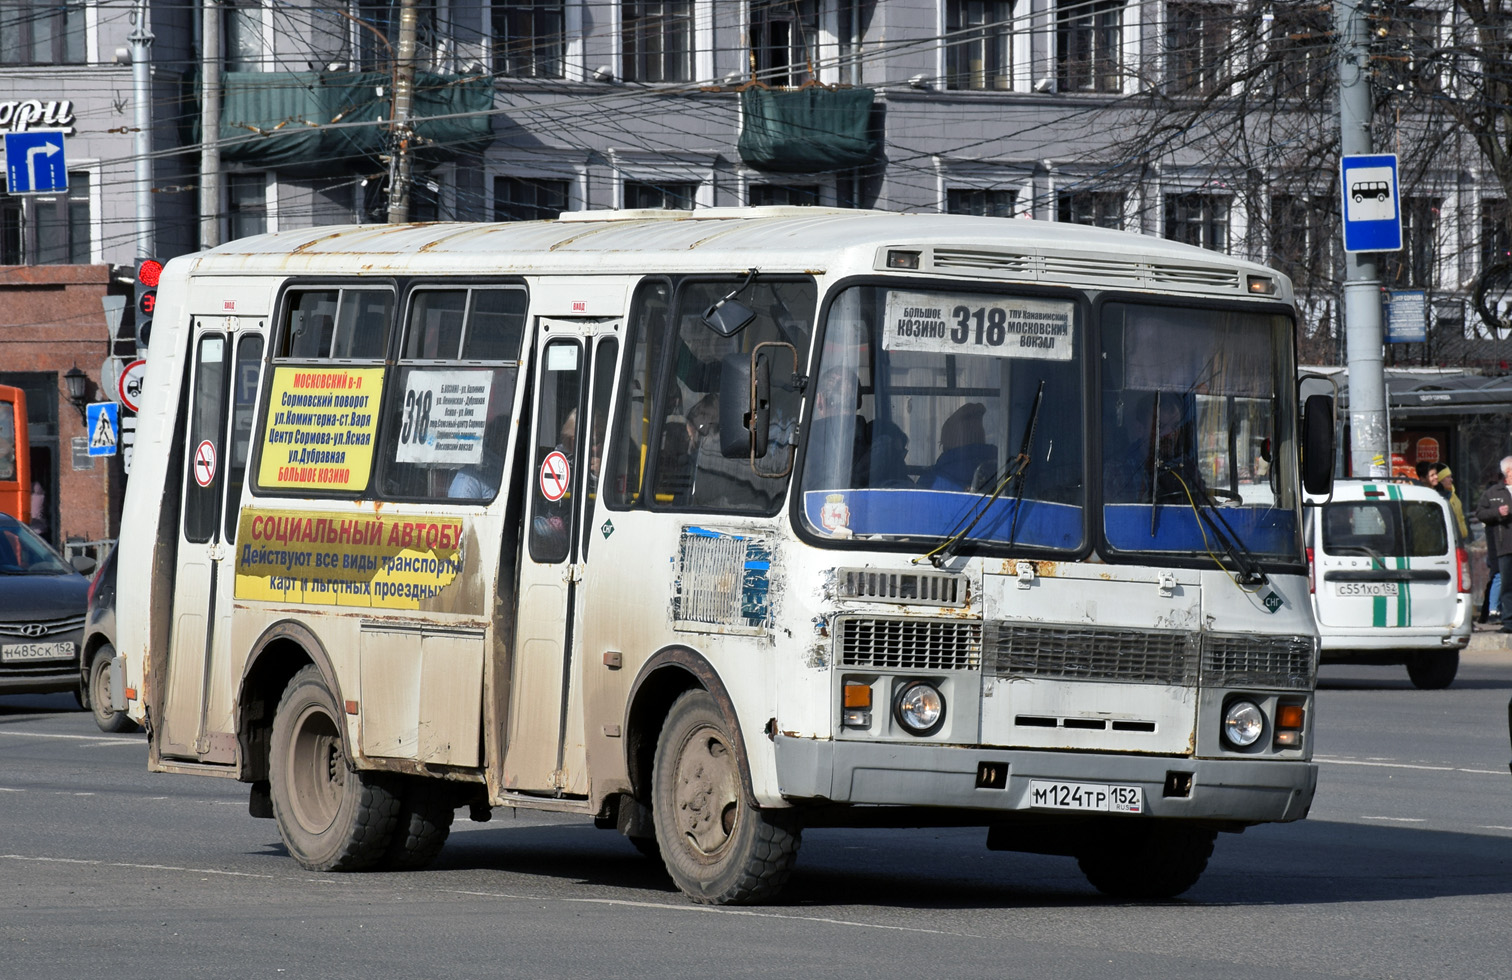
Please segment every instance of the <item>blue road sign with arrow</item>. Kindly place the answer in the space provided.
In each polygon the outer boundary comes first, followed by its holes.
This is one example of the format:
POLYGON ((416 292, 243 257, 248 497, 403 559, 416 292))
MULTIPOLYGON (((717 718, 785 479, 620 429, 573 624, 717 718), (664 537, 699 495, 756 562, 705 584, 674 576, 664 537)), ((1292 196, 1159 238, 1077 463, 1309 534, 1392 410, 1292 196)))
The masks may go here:
POLYGON ((49 194, 65 193, 68 188, 67 166, 63 132, 58 131, 6 132, 4 141, 7 175, 7 190, 12 195, 49 194))

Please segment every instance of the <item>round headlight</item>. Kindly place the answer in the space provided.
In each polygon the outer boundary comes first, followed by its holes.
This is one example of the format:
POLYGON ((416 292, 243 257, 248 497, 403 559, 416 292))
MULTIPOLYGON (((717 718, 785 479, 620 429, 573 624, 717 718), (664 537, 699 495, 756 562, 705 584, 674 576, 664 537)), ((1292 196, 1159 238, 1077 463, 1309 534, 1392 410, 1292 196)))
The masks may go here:
POLYGON ((1231 744, 1237 747, 1247 747, 1256 743, 1262 736, 1265 726, 1265 717, 1259 706, 1249 700, 1235 700, 1226 707, 1223 723, 1224 738, 1231 744))
POLYGON ((910 734, 921 737, 935 734, 942 727, 945 717, 945 699, 939 690, 930 683, 916 681, 901 687, 894 701, 894 714, 898 721, 910 734))

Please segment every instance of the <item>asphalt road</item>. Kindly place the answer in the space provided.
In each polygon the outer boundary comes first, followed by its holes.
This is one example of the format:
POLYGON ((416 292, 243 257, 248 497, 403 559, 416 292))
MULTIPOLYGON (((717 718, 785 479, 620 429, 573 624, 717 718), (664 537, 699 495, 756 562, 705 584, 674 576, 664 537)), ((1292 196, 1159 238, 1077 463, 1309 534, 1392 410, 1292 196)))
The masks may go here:
POLYGON ((424 873, 327 875, 305 873, 285 855, 273 823, 247 816, 245 787, 222 779, 146 773, 143 736, 103 736, 68 697, 0 697, 0 978, 226 978, 737 977, 1289 978, 1338 977, 1469 978, 1508 976, 1506 940, 1512 917, 1512 777, 1508 771, 1507 702, 1512 693, 1512 651, 1483 650, 1468 655, 1454 688, 1439 692, 1414 691, 1399 668, 1323 668, 1315 743, 1322 776, 1310 819, 1221 837, 1206 876, 1179 901, 1146 905, 1109 902, 1087 885, 1071 859, 988 852, 982 830, 809 831, 782 905, 750 909, 710 909, 689 905, 661 872, 618 836, 578 819, 499 811, 487 825, 460 820, 440 860, 424 873))

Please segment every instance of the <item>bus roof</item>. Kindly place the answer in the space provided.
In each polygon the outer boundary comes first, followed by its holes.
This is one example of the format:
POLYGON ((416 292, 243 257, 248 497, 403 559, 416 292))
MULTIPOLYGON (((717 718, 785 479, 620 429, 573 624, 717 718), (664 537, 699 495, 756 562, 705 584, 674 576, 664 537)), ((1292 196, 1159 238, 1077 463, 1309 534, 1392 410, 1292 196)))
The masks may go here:
POLYGON ((1094 282, 1136 288, 1245 292, 1244 273, 1266 274, 1276 282, 1275 298, 1289 299, 1292 291, 1286 278, 1258 264, 1169 240, 1075 224, 959 215, 919 214, 808 207, 766 207, 575 212, 547 221, 487 223, 459 222, 323 226, 251 236, 187 258, 196 274, 436 274, 640 274, 652 270, 729 272, 754 267, 767 271, 825 271, 838 253, 851 252, 843 261, 872 269, 878 249, 920 247, 925 253, 919 271, 1017 281, 1094 282), (501 263, 501 255, 522 257, 501 263))

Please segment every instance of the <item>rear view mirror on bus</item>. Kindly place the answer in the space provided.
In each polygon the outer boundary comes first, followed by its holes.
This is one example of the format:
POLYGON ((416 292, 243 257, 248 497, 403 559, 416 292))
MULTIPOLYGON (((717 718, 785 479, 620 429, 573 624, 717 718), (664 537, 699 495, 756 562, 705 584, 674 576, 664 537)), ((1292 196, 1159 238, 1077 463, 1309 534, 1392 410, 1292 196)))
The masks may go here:
POLYGON ((1303 413, 1302 476, 1304 489, 1310 495, 1327 496, 1331 493, 1334 461, 1334 401, 1329 395, 1315 394, 1306 398, 1303 413))
POLYGON ((750 424, 751 358, 746 352, 725 355, 721 362, 720 439, 721 454, 727 458, 746 458, 751 454, 752 442, 750 424))

